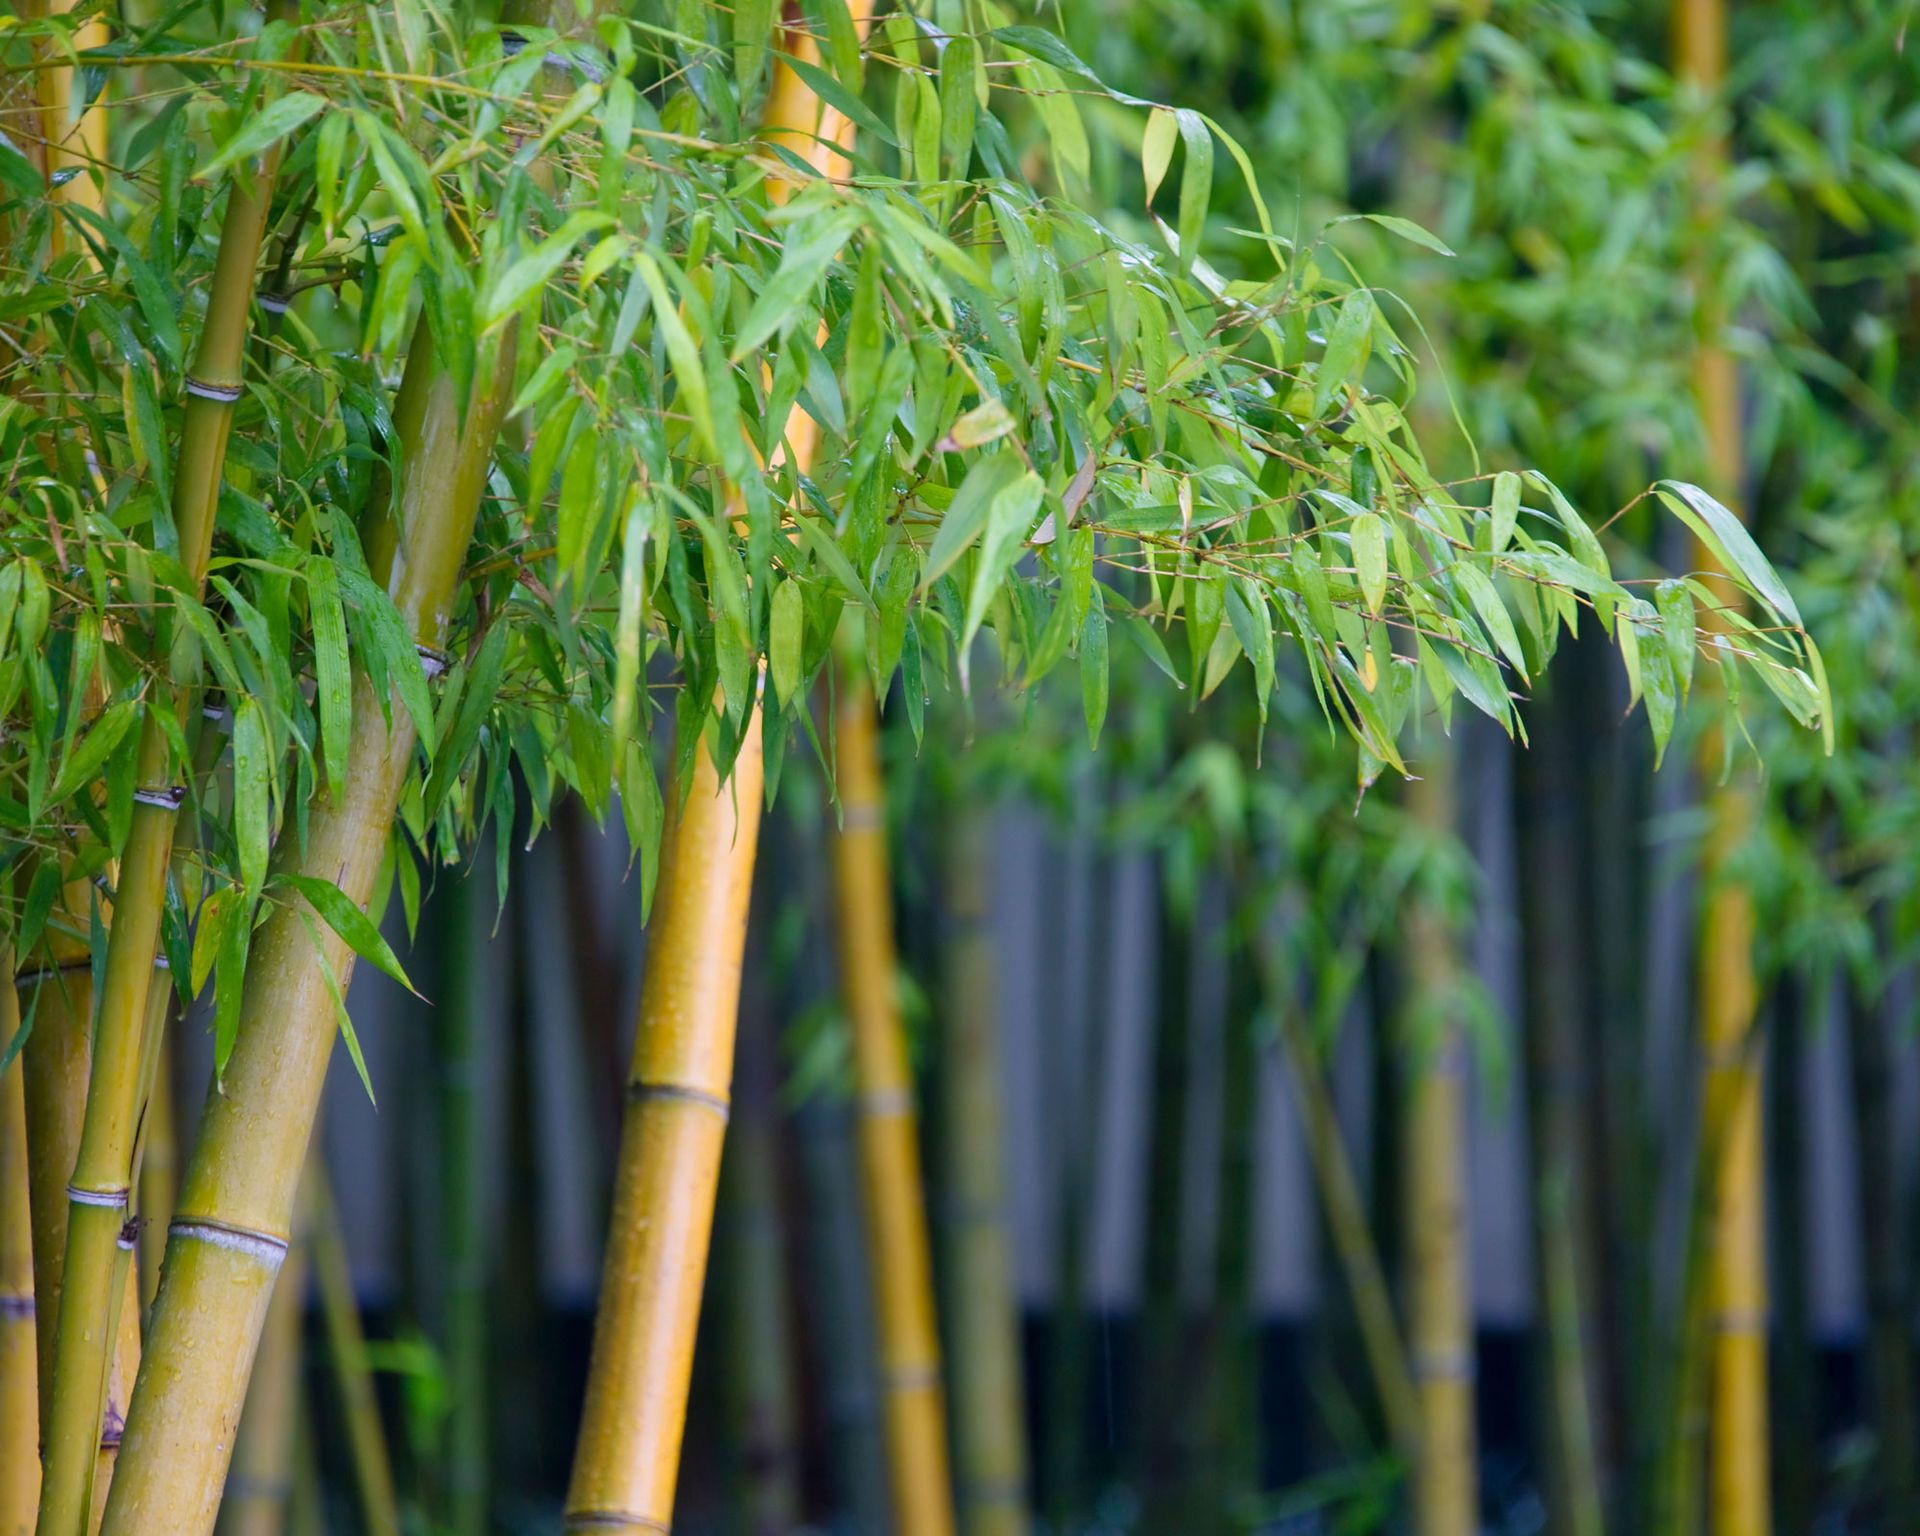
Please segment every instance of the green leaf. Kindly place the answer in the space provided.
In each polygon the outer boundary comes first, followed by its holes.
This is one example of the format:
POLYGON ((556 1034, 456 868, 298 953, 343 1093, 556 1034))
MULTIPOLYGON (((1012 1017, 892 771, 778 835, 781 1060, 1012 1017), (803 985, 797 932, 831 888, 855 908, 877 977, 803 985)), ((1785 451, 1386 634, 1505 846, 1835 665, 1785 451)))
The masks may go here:
POLYGON ((351 680, 346 623, 334 564, 327 557, 317 554, 309 557, 305 566, 313 637, 317 709, 325 777, 331 792, 337 796, 343 788, 351 736, 351 680))
POLYGON ((479 316, 484 331, 493 329, 504 323, 535 290, 545 285, 566 261, 581 238, 616 222, 607 214, 594 210, 583 210, 570 215, 557 230, 529 252, 516 260, 501 273, 489 290, 479 316))
POLYGON ((1364 513, 1353 518, 1350 528, 1350 538, 1357 579, 1369 612, 1378 616, 1384 605, 1388 576, 1386 525, 1376 513, 1364 513))
POLYGON ((1176 114, 1167 108, 1156 107, 1149 114, 1143 134, 1141 152, 1146 204, 1150 207, 1170 167, 1175 147, 1179 139, 1180 125, 1176 114))
POLYGON ((1356 374, 1364 363, 1375 306, 1371 294, 1366 289, 1354 289, 1344 300, 1328 334, 1323 355, 1314 375, 1313 411, 1316 417, 1323 417, 1348 380, 1356 374))
POLYGON ((794 71, 808 88, 824 102, 854 123, 863 131, 890 145, 898 146, 893 132, 862 100, 844 85, 829 71, 798 57, 783 52, 780 56, 794 71))
POLYGON ((396 956, 371 918, 351 901, 336 885, 324 879, 283 871, 274 877, 272 886, 289 888, 305 899, 341 940, 361 958, 368 960, 408 990, 418 995, 396 956))
POLYGON ((1664 480, 1658 486, 1662 496, 1727 571, 1738 576, 1771 609, 1777 618, 1798 628, 1804 625, 1794 600, 1739 518, 1704 490, 1684 482, 1664 480))
POLYGON ((343 991, 321 938, 309 915, 303 911, 300 915, 314 945, 323 979, 334 1007, 336 1023, 360 1081, 370 1103, 377 1105, 368 1069, 345 1000, 343 991))
POLYGON ((1360 213, 1342 216, 1331 221, 1329 227, 1357 221, 1369 222, 1389 231, 1418 246, 1443 256, 1452 257, 1457 254, 1435 235, 1414 221, 1401 216, 1385 213, 1360 213))
POLYGON ((1008 565, 1017 555, 1019 547, 1033 528, 1045 493, 1044 481, 1029 469, 996 491, 987 513, 986 522, 967 607, 960 646, 963 653, 970 647, 1008 565))
POLYGON ((786 246, 779 265, 760 292, 739 331, 730 353, 731 362, 739 363, 776 334, 783 336, 799 321, 816 313, 806 306, 819 279, 863 222, 858 209, 843 208, 834 210, 806 239, 786 246))
POLYGON ((924 594, 953 565, 982 533, 989 510, 1001 492, 1027 472, 1024 459, 1016 452, 1006 448, 973 463, 944 514, 925 557, 919 590, 924 594))
POLYGON ((256 699, 243 695, 234 707, 232 742, 233 768, 233 816, 244 899, 249 908, 264 885, 270 845, 270 752, 266 728, 256 699))
POLYGON ((820 519, 796 513, 789 524, 798 531, 812 554, 851 597, 870 612, 877 611, 875 600, 853 566, 820 519))
POLYGON ((1517 524, 1522 486, 1520 477, 1512 471, 1501 471, 1495 478, 1491 501, 1490 550, 1496 555, 1502 553, 1510 543, 1517 524))
POLYGON ((1210 202, 1213 174, 1214 147, 1211 134, 1203 118, 1196 112, 1183 109, 1176 114, 1186 152, 1178 208, 1179 257, 1183 270, 1190 269, 1198 254, 1210 202))
POLYGON ((1090 749, 1097 749, 1109 703, 1109 666, 1107 625, 1101 583, 1093 584, 1086 617, 1081 629, 1078 654, 1083 708, 1090 749))
POLYGON ((105 710, 61 766, 47 797, 48 805, 58 805, 83 788, 91 784, 108 757, 124 736, 138 714, 140 706, 136 700, 121 700, 105 710))
POLYGON ((771 602, 769 633, 769 669, 777 696, 783 705, 791 704, 799 695, 802 679, 805 620, 804 594, 799 582, 789 579, 780 582, 775 588, 771 602))
POLYGON ((258 110, 243 115, 238 132, 219 149, 208 162, 194 173, 194 179, 204 181, 237 162, 256 156, 317 115, 328 105, 327 99, 310 91, 294 91, 279 97, 258 110))
POLYGON ((1461 560, 1451 567, 1451 575, 1465 591, 1474 609, 1502 654, 1508 659, 1522 678, 1527 676, 1526 661, 1515 626, 1491 578, 1474 564, 1461 560))

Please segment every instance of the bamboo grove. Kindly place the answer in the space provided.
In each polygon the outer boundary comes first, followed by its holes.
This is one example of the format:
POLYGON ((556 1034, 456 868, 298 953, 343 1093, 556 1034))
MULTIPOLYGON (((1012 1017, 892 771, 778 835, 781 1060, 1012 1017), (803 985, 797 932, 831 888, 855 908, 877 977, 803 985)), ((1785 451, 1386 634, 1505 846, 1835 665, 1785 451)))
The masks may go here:
MULTIPOLYGON (((1247 937, 1287 1030, 1335 1228, 1423 1533, 1477 1528, 1470 1325, 1457 1245, 1466 1054, 1449 841, 1458 795, 1447 738, 1460 704, 1526 742, 1526 708, 1564 641, 1611 648, 1660 761, 1692 701, 1708 770, 1757 733, 1817 779, 1841 735, 1826 667, 1795 596, 1744 525, 1726 314, 1701 307, 1693 359, 1711 452, 1573 483, 1520 433, 1465 450, 1475 379, 1447 380, 1403 264, 1449 253, 1422 222, 1367 212, 1386 284, 1350 258, 1351 218, 1303 224, 1245 124, 1107 84, 1073 14, 1029 16, 986 1, 503 5, 498 16, 424 4, 22 8, 0 27, 0 461, 0 938, 15 970, 0 1050, 0 1531, 204 1534, 286 1479, 304 1271, 327 1297, 367 1529, 400 1524, 329 1190, 308 1150, 336 1038, 376 1100, 347 991, 360 960, 412 989, 387 911, 410 933, 471 865, 504 901, 517 852, 571 817, 618 822, 631 848, 646 950, 566 1528, 670 1528, 729 1116, 762 816, 818 783, 846 1016, 891 1509, 904 1532, 1024 1530, 1025 1458, 1004 1229, 983 1220, 950 1236, 977 1308, 957 1314, 951 1449, 913 1066, 896 989, 885 736, 939 753, 1006 710, 1135 765, 1144 698, 1243 700, 1235 760, 1325 737, 1365 815, 1404 778, 1417 866, 1402 870, 1415 1068, 1407 1132, 1411 1285, 1403 1342, 1291 991, 1320 961, 1247 937), (196 1007, 211 1021, 214 1084, 175 1183, 165 1162, 171 1034, 196 1007), (1670 575, 1612 528, 1687 550, 1670 575)), ((1710 1382, 1675 1373, 1668 1409, 1711 1405, 1716 1530, 1764 1531, 1764 1425, 1726 1428, 1765 1396, 1765 1358, 1738 1341, 1758 1313, 1759 1079, 1751 1054, 1752 893, 1718 874, 1760 810, 1732 786, 1716 791, 1708 1028, 1717 1071, 1702 1116, 1717 1159, 1687 1326, 1712 1331, 1710 1382)), ((969 1022, 934 1120, 951 1137, 995 1115, 987 960, 955 957, 969 1022)), ((466 1082, 477 921, 462 913, 438 987, 448 1082, 466 1082)), ((1676 71, 1704 100, 1722 89, 1723 16, 1683 6, 1676 71)), ((448 1093, 448 1170, 471 1240, 477 1103, 448 1093)), ((1702 130, 1688 157, 1694 223, 1712 225, 1729 178, 1725 137, 1702 130)), ((954 851, 953 908, 978 914, 983 876, 954 851)), ((446 1255, 468 1289, 460 1330, 479 1338, 472 1246, 446 1255)), ((460 1439, 463 1488, 485 1477, 484 1421, 460 1439)), ((991 1212, 1005 1196, 984 1164, 962 1207, 991 1212)), ((1678 1531, 1694 1498, 1677 1456, 1668 1507, 1678 1531)))

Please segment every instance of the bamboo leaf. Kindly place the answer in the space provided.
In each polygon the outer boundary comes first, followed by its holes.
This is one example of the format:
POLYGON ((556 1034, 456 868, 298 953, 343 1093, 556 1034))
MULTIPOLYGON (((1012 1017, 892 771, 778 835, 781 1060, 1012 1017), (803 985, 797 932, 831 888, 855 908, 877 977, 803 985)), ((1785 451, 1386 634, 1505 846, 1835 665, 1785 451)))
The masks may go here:
POLYGON ((333 563, 324 556, 314 555, 305 564, 313 638, 317 709, 325 779, 332 793, 338 795, 343 788, 351 734, 351 677, 345 616, 333 563))
POLYGON ((1804 625, 1794 600, 1739 518, 1699 486, 1667 479, 1658 483, 1661 495, 1729 573, 1737 575, 1779 619, 1798 628, 1804 625))
POLYGON ((1522 487, 1520 477, 1511 471, 1503 471, 1495 476, 1491 502, 1490 550, 1497 555, 1502 553, 1511 541, 1517 524, 1522 487))
POLYGON ((1523 679, 1527 675, 1526 658, 1512 619, 1491 579, 1475 565, 1463 560, 1451 567, 1452 576, 1465 590, 1470 602, 1498 648, 1523 679))
POLYGON ((799 582, 789 579, 778 583, 771 601, 769 647, 769 669, 777 696, 784 706, 800 698, 804 644, 805 612, 803 593, 799 582))
POLYGON ((264 885, 270 844, 270 753, 265 726, 257 700, 245 695, 236 702, 233 715, 233 816, 244 902, 249 909, 264 885))
POLYGON ((1364 513, 1353 518, 1349 532, 1358 582, 1369 612, 1377 616, 1382 610, 1387 589, 1388 571, 1386 528, 1381 518, 1375 513, 1364 513))
POLYGON ((358 956, 371 962, 409 991, 418 995, 396 956, 371 918, 351 901, 335 884, 317 877, 282 871, 274 876, 273 886, 291 889, 306 900, 333 931, 358 956))
POLYGON ((919 588, 924 594, 965 552, 982 533, 989 511, 1002 491, 1026 473, 1025 462, 1018 453, 1009 448, 975 461, 958 488, 941 521, 925 557, 919 588))
POLYGON ((224 1092, 223 1074, 233 1049, 241 1016, 254 911, 254 904, 233 891, 219 918, 219 941, 214 966, 215 988, 215 1056, 216 1084, 224 1092))
POLYGON ((1087 613, 1079 639, 1079 663, 1083 710, 1090 749, 1097 749, 1109 705, 1109 670, 1108 633, 1101 584, 1096 582, 1092 588, 1087 613))
POLYGON ((1176 115, 1186 154, 1179 197, 1178 215, 1179 257, 1183 270, 1190 269, 1198 254, 1211 197, 1214 151, 1212 136, 1203 118, 1196 112, 1182 108, 1176 115))
POLYGON ((194 175, 195 180, 205 181, 238 162, 250 159, 264 151, 320 113, 328 104, 324 97, 309 91, 292 91, 243 116, 239 129, 194 175))
POLYGON ((63 762, 46 797, 49 805, 57 805, 93 782, 107 758, 125 735, 141 708, 138 701, 129 699, 120 701, 108 707, 92 725, 85 736, 63 762))
POLYGON ((868 106, 829 71, 796 56, 782 52, 780 57, 800 78, 805 85, 826 104, 857 125, 860 130, 890 145, 898 145, 894 134, 868 106))
POLYGON ((378 1106, 367 1065, 339 981, 321 938, 309 915, 303 911, 300 915, 314 946, 324 982, 334 1009, 336 1024, 370 1104, 378 1106))

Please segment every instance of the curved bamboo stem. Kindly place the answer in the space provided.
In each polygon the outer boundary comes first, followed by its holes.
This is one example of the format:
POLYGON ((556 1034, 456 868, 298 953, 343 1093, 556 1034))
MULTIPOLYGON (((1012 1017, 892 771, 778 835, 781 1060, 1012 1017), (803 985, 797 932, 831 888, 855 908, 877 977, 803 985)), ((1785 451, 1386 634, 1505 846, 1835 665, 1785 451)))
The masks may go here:
POLYGON ((627 1094, 608 1243, 581 1429, 566 1504, 568 1531, 644 1532, 669 1530, 730 1088, 742 957, 762 795, 759 715, 754 712, 729 779, 720 781, 704 743, 696 753, 692 783, 668 836, 659 882, 627 1094))
POLYGON ((1003 1156, 1001 1064, 990 918, 990 826, 983 815, 961 811, 956 817, 946 856, 946 1009, 941 1071, 950 1189, 950 1336, 953 1347, 954 1469, 960 1526, 967 1536, 1023 1536, 1029 1527, 1025 1419, 1018 1302, 1015 1293, 1003 1156))
MULTIPOLYGON (((344 988, 355 957, 345 943, 291 902, 275 907, 254 935, 237 1039, 222 1093, 212 1097, 172 1224, 148 1356, 135 1396, 121 1472, 104 1527, 113 1536, 199 1536, 211 1527, 272 1284, 284 1256, 300 1172, 336 1030, 329 972, 344 988)), ((512 378, 512 333, 479 377, 465 413, 420 325, 393 413, 403 469, 392 500, 397 537, 368 543, 391 550, 388 593, 420 646, 440 650, 512 378)), ((367 904, 415 748, 411 717, 395 703, 386 709, 363 670, 355 668, 348 772, 311 813, 305 850, 283 845, 280 862, 335 884, 356 906, 367 904)))
POLYGON ((896 1526, 906 1536, 949 1536, 955 1527, 947 1448, 946 1419, 912 1078, 894 993, 896 965, 875 701, 858 660, 849 660, 837 667, 835 765, 843 820, 833 843, 841 982, 853 1038, 857 1125, 880 1344, 883 1398, 896 1526))
MULTIPOLYGON (((1415 1059, 1410 1094, 1405 1176, 1410 1264, 1408 1337, 1421 1408, 1421 1443, 1414 1476, 1414 1527, 1419 1536, 1472 1536, 1479 1528, 1474 1408, 1475 1361, 1471 1295, 1468 1285, 1464 1129, 1466 1114, 1468 1056, 1458 1023, 1447 1016, 1436 1039, 1409 1041, 1415 1059)), ((1424 902, 1416 902, 1407 917, 1411 985, 1417 1005, 1440 1008, 1453 984, 1455 959, 1442 916, 1424 902)), ((1450 747, 1436 740, 1422 777, 1409 786, 1409 807, 1416 819, 1434 834, 1446 832, 1452 819, 1450 747)))
MULTIPOLYGON (((17 1059, 0 1074, 0 1536, 29 1536, 38 1502, 38 1393, 26 1117, 22 1066, 17 1059)), ((0 1051, 20 1027, 16 994, 12 987, 0 985, 0 1051)), ((12 973, 12 951, 0 948, 0 972, 12 973)))
MULTIPOLYGON (((139 789, 118 871, 82 1134, 69 1188, 68 1248, 45 1427, 47 1455, 38 1536, 84 1536, 88 1507, 83 1448, 97 1440, 105 1407, 101 1391, 107 1336, 100 1326, 121 1230, 130 1209, 135 1153, 152 1065, 158 1062, 166 1013, 164 995, 151 1007, 152 980, 183 787, 170 783, 168 735, 154 712, 171 708, 180 726, 189 702, 184 693, 171 700, 150 700, 135 761, 139 789)), ((241 387, 255 270, 269 212, 279 146, 229 192, 207 314, 188 377, 189 393, 175 473, 174 516, 183 558, 196 587, 202 581, 209 556, 228 433, 241 387)))

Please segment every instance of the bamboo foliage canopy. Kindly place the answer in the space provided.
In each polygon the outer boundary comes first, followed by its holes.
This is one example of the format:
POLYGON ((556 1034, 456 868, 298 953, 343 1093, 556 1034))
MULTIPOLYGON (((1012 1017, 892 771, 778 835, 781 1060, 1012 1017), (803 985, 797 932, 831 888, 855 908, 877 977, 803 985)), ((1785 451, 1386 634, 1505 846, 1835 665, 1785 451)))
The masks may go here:
MULTIPOLYGON (((1111 632, 1199 695, 1246 659, 1260 699, 1291 666, 1358 744, 1363 781, 1401 763, 1398 738, 1423 701, 1463 700, 1515 729, 1514 695, 1580 621, 1612 634, 1661 744, 1699 667, 1722 669, 1729 710, 1754 676, 1804 725, 1832 726, 1821 661, 1786 588, 1730 513, 1702 489, 1666 482, 1648 492, 1699 532, 1734 577, 1621 582, 1588 518, 1542 476, 1515 469, 1439 484, 1410 428, 1416 324, 1397 298, 1358 279, 1318 236, 1277 227, 1238 144, 1204 115, 1111 92, 1055 37, 977 1, 898 9, 863 42, 840 0, 804 6, 819 51, 787 66, 860 131, 849 156, 752 137, 778 52, 771 1, 643 3, 563 33, 508 29, 449 6, 308 4, 296 26, 178 5, 78 60, 111 109, 104 215, 50 196, 23 114, 0 120, 0 219, 13 234, 0 278, 0 816, 12 869, 0 927, 24 956, 43 938, 62 878, 108 870, 132 816, 136 725, 151 712, 170 733, 173 781, 187 786, 190 744, 168 700, 197 695, 231 715, 232 773, 200 788, 201 855, 172 891, 163 944, 183 993, 217 976, 225 1057, 259 904, 302 896, 358 953, 399 970, 366 917, 316 881, 268 876, 268 850, 336 786, 347 758, 352 668, 417 723, 420 743, 394 843, 449 857, 528 792, 536 827, 562 787, 626 818, 650 884, 667 780, 648 743, 670 708, 682 765, 704 730, 723 771, 766 682, 769 787, 847 606, 863 610, 867 662, 883 694, 897 671, 915 731, 932 684, 965 679, 975 634, 990 629, 1006 676, 1027 688, 1073 658, 1091 733, 1105 717, 1111 632), (515 393, 446 637, 420 651, 378 581, 361 533, 395 477, 391 398, 418 315, 463 396, 517 328, 515 393), (281 143, 251 360, 233 425, 205 597, 182 563, 167 483, 225 196, 281 143), (1097 212, 1087 188, 1094 152, 1128 157, 1128 205, 1097 212), (772 435, 795 403, 820 440, 808 474, 772 435), (1257 228, 1209 217, 1216 176, 1237 178, 1257 228)), ((0 21, 8 83, 70 52, 86 4, 58 17, 0 21)), ((415 911, 416 859, 390 854, 387 880, 415 911)), ((1419 226, 1382 218, 1395 235, 1436 246, 1419 226)))

